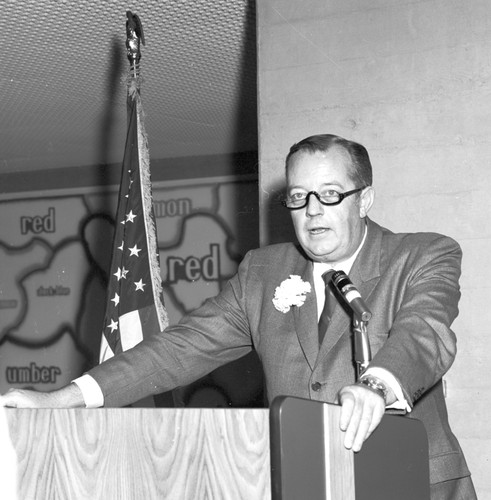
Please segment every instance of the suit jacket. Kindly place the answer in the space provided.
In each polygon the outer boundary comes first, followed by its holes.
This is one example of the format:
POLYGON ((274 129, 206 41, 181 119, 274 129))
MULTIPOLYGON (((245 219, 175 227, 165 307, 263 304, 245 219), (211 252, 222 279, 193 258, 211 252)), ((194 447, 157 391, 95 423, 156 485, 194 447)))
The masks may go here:
MULTIPOLYGON (((326 402, 336 402, 338 391, 344 386, 356 382, 356 372, 353 360, 351 317, 340 302, 334 311, 329 329, 319 349, 317 331, 317 310, 311 262, 294 243, 274 245, 249 252, 239 267, 238 273, 225 286, 218 296, 209 300, 178 324, 90 371, 103 390, 106 406, 123 406, 151 393, 159 393, 191 382, 214 369, 255 349, 263 364, 267 394, 270 401, 277 395, 296 396, 326 402), (276 287, 291 275, 296 275, 311 283, 312 289, 302 306, 295 306, 285 313, 276 309, 272 301, 276 287)), ((397 378, 412 409, 406 416, 422 420, 428 433, 430 456, 430 481, 434 483, 468 476, 469 472, 459 445, 449 426, 441 379, 452 364, 456 353, 456 337, 450 327, 458 312, 461 252, 457 243, 448 237, 431 233, 395 234, 369 220, 367 238, 350 271, 350 278, 373 313, 367 328, 373 357, 371 365, 386 368, 397 378)))

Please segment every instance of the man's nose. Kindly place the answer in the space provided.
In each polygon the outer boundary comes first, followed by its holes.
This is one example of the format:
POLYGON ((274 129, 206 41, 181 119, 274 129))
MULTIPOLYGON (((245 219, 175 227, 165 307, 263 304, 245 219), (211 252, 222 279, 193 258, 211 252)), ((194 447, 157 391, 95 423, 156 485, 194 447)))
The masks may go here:
POLYGON ((313 194, 315 193, 310 193, 310 195, 308 198, 308 202, 306 208, 306 212, 307 216, 311 216, 310 217, 318 215, 323 214, 324 210, 324 208, 317 197, 313 194))

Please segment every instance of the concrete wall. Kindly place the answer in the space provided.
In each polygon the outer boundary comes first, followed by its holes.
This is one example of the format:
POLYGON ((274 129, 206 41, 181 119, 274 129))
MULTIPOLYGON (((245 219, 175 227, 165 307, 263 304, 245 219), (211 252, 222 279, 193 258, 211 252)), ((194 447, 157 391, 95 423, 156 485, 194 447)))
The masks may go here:
POLYGON ((261 234, 262 244, 290 237, 288 219, 278 210, 276 200, 283 176, 283 159, 292 143, 314 133, 334 133, 362 142, 371 153, 377 197, 371 217, 395 231, 436 231, 455 237, 464 250, 461 313, 454 325, 459 339, 459 356, 446 379, 448 403, 452 426, 462 445, 471 468, 480 500, 491 499, 491 420, 489 413, 491 394, 488 370, 491 364, 490 344, 491 223, 491 195, 491 3, 485 0, 428 0, 424 1, 356 0, 258 0, 258 65, 261 234))

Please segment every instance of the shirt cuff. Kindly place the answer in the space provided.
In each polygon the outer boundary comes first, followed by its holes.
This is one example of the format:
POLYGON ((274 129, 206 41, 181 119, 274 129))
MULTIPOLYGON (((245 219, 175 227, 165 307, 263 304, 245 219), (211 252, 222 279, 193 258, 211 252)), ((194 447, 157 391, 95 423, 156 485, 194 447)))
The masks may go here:
POLYGON ((74 383, 78 386, 82 394, 86 408, 96 408, 104 406, 104 397, 102 391, 100 387, 93 377, 87 374, 85 374, 80 377, 72 381, 74 383))
POLYGON ((387 409, 393 409, 404 410, 407 412, 411 412, 411 408, 403 394, 402 388, 396 378, 387 370, 383 368, 379 367, 368 367, 362 375, 370 375, 379 379, 383 382, 390 388, 391 388, 397 398, 395 402, 391 404, 386 406, 387 409))

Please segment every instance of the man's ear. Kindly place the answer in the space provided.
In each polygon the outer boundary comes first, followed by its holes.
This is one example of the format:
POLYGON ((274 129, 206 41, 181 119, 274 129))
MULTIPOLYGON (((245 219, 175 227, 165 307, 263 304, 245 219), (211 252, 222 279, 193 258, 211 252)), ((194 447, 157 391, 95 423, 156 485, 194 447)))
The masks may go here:
POLYGON ((375 191, 372 186, 368 186, 361 192, 359 200, 359 212, 360 218, 365 218, 367 215, 373 204, 375 195, 375 191))

